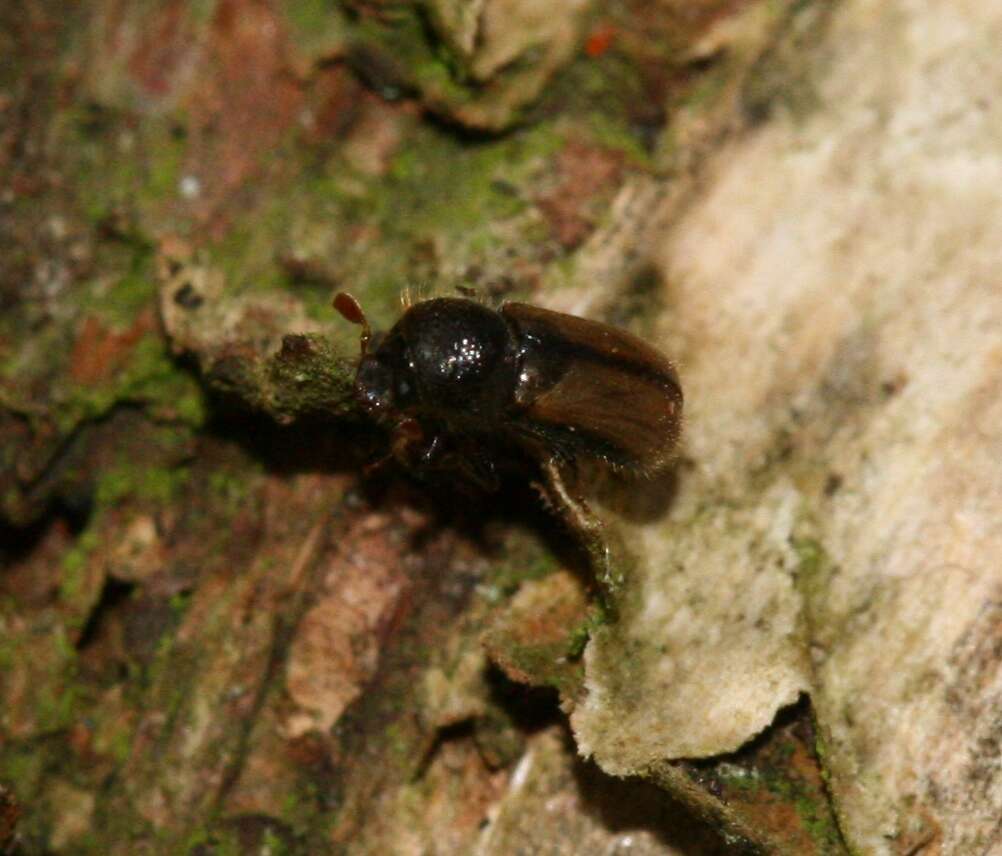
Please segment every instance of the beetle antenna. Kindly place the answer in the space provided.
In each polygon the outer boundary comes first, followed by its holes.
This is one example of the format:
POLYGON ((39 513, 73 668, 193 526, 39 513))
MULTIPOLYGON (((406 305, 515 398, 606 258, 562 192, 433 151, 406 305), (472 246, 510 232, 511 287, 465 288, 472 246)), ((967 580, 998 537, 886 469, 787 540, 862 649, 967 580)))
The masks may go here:
POLYGON ((360 340, 362 355, 366 353, 371 337, 371 327, 357 299, 345 292, 339 292, 333 297, 332 307, 348 321, 361 326, 362 330, 360 340))

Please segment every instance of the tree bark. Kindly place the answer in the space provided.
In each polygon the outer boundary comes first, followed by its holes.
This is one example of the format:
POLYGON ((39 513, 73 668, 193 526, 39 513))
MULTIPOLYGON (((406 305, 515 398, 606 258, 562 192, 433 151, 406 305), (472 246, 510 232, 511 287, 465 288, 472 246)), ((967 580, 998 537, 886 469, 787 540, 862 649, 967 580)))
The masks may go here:
POLYGON ((892 2, 573 2, 541 12, 530 0, 311 3, 256 0, 64 3, 35 0, 0 10, 0 847, 15 853, 744 853, 993 854, 1002 840, 999 637, 1002 626, 1002 286, 1000 11, 996 4, 892 2), (372 468, 391 440, 358 410, 351 392, 358 334, 329 309, 334 291, 350 291, 381 330, 398 317, 400 293, 439 294, 472 287, 489 303, 513 298, 623 326, 648 339, 678 363, 685 399, 684 443, 670 472, 649 480, 582 467, 576 482, 603 524, 600 540, 588 542, 526 475, 487 496, 458 477, 424 480, 396 465, 372 468))

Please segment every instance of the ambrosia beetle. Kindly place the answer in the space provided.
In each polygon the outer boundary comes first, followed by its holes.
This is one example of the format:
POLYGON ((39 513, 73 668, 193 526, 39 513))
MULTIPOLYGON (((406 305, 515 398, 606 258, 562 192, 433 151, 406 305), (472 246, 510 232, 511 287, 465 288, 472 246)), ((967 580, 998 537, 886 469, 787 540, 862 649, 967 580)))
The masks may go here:
POLYGON ((676 370, 664 355, 637 337, 613 326, 517 302, 507 302, 496 310, 464 297, 441 297, 413 303, 387 333, 373 333, 357 300, 344 292, 334 298, 334 307, 348 320, 362 326, 361 356, 355 381, 355 396, 364 410, 393 431, 393 455, 410 466, 422 469, 460 469, 487 488, 496 485, 495 465, 505 450, 521 449, 540 462, 553 480, 560 466, 584 458, 597 459, 614 468, 645 474, 655 473, 667 464, 680 433, 683 397, 676 370))

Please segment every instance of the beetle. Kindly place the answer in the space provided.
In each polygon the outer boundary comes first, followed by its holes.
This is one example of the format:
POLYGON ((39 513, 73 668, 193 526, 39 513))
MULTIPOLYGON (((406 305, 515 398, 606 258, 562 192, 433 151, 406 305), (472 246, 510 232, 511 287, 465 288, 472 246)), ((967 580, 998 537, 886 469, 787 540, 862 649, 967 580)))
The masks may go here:
POLYGON ((519 302, 505 302, 496 310, 468 297, 438 297, 413 303, 387 332, 373 333, 358 300, 344 292, 335 295, 333 307, 347 320, 361 326, 360 356, 353 391, 362 409, 393 430, 392 455, 417 468, 461 469, 488 489, 497 485, 495 465, 506 449, 520 449, 543 464, 552 485, 561 467, 583 458, 599 460, 614 469, 650 475, 664 468, 670 460, 681 430, 683 395, 675 367, 667 357, 638 337, 613 326, 519 302))

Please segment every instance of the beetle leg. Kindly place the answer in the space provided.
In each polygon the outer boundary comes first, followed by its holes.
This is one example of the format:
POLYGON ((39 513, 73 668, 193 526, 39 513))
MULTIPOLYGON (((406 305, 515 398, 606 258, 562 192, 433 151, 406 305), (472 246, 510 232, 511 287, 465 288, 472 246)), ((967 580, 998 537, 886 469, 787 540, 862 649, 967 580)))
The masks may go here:
MULTIPOLYGON (((415 419, 407 418, 402 420, 395 426, 391 446, 391 456, 406 466, 411 465, 415 450, 424 442, 425 436, 420 425, 415 419)), ((434 448, 438 440, 437 434, 428 449, 430 450, 434 448)), ((422 461, 427 457, 428 451, 422 455, 422 461)))
POLYGON ((468 453, 463 462, 463 468, 468 478, 478 484, 481 489, 489 493, 496 492, 500 486, 500 481, 493 457, 481 449, 468 453))
POLYGON ((500 484, 494 461, 490 454, 481 447, 475 446, 448 449, 443 434, 436 434, 422 456, 420 462, 421 466, 428 470, 461 472, 466 481, 487 493, 497 492, 500 484))
POLYGON ((592 567, 592 571, 602 591, 602 605, 610 614, 615 615, 614 593, 621 587, 624 581, 622 573, 615 567, 606 532, 601 521, 582 497, 574 495, 567 486, 557 458, 549 458, 541 465, 546 483, 544 489, 550 506, 567 521, 585 546, 592 567))
POLYGON ((435 434, 422 453, 420 461, 421 465, 426 466, 432 465, 435 459, 439 454, 443 445, 441 434, 435 434))
POLYGON ((420 425, 415 419, 405 418, 395 425, 392 433, 389 453, 364 467, 364 474, 368 477, 383 468, 393 459, 407 469, 415 469, 415 458, 420 466, 427 466, 439 454, 442 443, 440 434, 435 434, 424 449, 420 448, 425 444, 425 435, 420 425))

